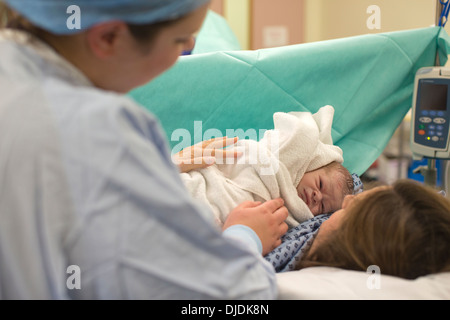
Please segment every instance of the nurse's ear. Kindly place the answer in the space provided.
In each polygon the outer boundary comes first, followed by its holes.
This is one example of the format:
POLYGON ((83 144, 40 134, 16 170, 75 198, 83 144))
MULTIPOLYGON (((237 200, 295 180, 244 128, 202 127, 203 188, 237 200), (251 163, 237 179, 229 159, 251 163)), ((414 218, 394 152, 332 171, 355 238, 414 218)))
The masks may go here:
POLYGON ((111 21, 107 22, 101 23, 90 28, 86 33, 86 38, 91 52, 97 57, 102 59, 111 57, 115 55, 122 49, 125 42, 126 37, 131 37, 127 26, 124 22, 120 21, 111 21))

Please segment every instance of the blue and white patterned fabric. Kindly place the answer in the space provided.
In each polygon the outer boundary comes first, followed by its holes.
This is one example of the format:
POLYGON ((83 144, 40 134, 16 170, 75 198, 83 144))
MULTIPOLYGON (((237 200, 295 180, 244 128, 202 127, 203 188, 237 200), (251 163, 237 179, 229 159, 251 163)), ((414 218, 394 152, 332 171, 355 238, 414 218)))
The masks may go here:
MULTIPOLYGON (((308 220, 289 230, 282 238, 282 244, 265 256, 265 259, 269 261, 277 272, 291 271, 295 269, 295 265, 302 257, 304 253, 308 250, 312 243, 314 238, 322 223, 329 218, 332 214, 323 214, 308 220)), ((353 195, 360 194, 363 190, 363 183, 357 174, 353 173, 352 175, 354 187, 353 195)))
POLYGON ((332 214, 322 214, 304 222, 289 230, 282 238, 282 244, 265 256, 265 259, 271 263, 276 272, 294 271, 296 264, 302 257, 312 244, 314 238, 322 223, 328 219, 332 214))
POLYGON ((355 173, 353 173, 352 176, 353 180, 354 190, 353 194, 355 195, 361 193, 363 190, 363 184, 359 176, 355 173))

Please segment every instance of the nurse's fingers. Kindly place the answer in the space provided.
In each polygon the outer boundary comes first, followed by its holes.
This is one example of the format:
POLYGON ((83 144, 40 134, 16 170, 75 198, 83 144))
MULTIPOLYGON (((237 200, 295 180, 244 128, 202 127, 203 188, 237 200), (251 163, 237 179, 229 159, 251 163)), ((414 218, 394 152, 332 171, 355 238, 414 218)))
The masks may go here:
POLYGON ((241 203, 236 207, 239 208, 243 209, 246 208, 252 208, 257 207, 262 204, 261 203, 260 201, 245 201, 241 203))
POLYGON ((202 155, 206 157, 214 157, 221 160, 216 162, 221 164, 225 163, 229 164, 229 161, 225 162, 225 159, 236 159, 243 155, 243 152, 238 150, 235 148, 224 148, 235 144, 238 140, 238 137, 231 138, 225 137, 220 138, 216 138, 205 141, 202 144, 202 155))
POLYGON ((205 156, 209 156, 217 158, 215 159, 220 159, 224 160, 228 158, 232 158, 236 159, 243 155, 243 152, 235 149, 228 149, 230 150, 224 149, 205 149, 203 155, 205 156))
POLYGON ((289 213, 287 209, 284 205, 284 201, 282 198, 267 201, 260 206, 264 206, 267 211, 267 213, 272 215, 272 218, 274 222, 274 226, 279 226, 273 230, 276 232, 278 238, 285 234, 288 230, 288 226, 285 221, 288 217, 289 213))
POLYGON ((281 225, 288 217, 289 213, 286 207, 285 206, 281 206, 281 207, 277 209, 274 213, 274 215, 276 215, 280 222, 281 225))
MULTIPOLYGON (((263 203, 261 206, 262 207, 266 210, 271 213, 275 213, 276 211, 284 206, 284 200, 281 198, 276 198, 278 199, 269 200, 263 203)), ((286 217, 287 219, 287 216, 286 217)))
POLYGON ((275 219, 275 223, 278 223, 278 229, 277 231, 279 235, 279 237, 283 236, 288 230, 288 226, 286 222, 285 222, 288 217, 288 212, 287 207, 283 206, 279 208, 273 213, 273 215, 275 219))
POLYGON ((233 138, 222 137, 207 140, 189 147, 185 148, 172 156, 174 163, 178 165, 182 164, 182 167, 191 170, 197 168, 203 168, 213 163, 230 163, 225 161, 225 159, 235 158, 236 159, 244 153, 233 148, 229 149, 222 149, 225 147, 230 146, 236 143, 238 139, 237 137, 233 138), (216 161, 212 162, 211 158, 221 159, 221 161, 216 161), (204 161, 199 159, 205 158, 204 161))
POLYGON ((217 161, 214 157, 201 157, 199 158, 193 158, 192 160, 188 161, 181 161, 177 163, 177 164, 179 168, 180 172, 185 173, 190 172, 188 171, 196 170, 208 167, 212 165, 217 161))
POLYGON ((205 150, 205 148, 212 149, 223 148, 234 144, 238 141, 238 137, 231 138, 225 137, 218 137, 220 138, 215 138, 207 140, 202 142, 202 146, 205 150))

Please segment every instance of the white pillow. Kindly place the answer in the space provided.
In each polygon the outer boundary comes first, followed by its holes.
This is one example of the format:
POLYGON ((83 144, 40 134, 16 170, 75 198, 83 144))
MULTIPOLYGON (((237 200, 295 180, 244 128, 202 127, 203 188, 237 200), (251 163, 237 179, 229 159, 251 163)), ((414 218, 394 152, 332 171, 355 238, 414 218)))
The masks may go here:
POLYGON ((279 300, 303 300, 312 299, 317 300, 362 299, 366 300, 385 299, 389 300, 394 299, 400 300, 415 299, 425 300, 426 299, 450 299, 450 272, 431 275, 420 277, 414 280, 408 280, 397 277, 389 276, 381 274, 372 274, 360 271, 353 271, 328 267, 312 267, 296 271, 286 272, 277 274, 279 300))

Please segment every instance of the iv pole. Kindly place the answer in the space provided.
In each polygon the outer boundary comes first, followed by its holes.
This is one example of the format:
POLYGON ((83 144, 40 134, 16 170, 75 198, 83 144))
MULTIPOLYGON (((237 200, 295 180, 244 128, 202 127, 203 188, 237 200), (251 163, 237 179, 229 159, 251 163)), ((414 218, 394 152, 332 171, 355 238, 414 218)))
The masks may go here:
MULTIPOLYGON (((450 197, 450 161, 446 160, 446 168, 443 177, 444 182, 443 180, 444 189, 446 193, 447 197, 450 197)), ((436 13, 436 21, 437 25, 439 24, 440 14, 445 6, 438 0, 437 0, 436 13)), ((436 65, 439 65, 439 56, 437 53, 436 60, 436 65)))
MULTIPOLYGON (((450 197, 450 161, 446 160, 446 168, 443 177, 444 190, 445 190, 447 197, 450 197)), ((442 4, 440 0, 437 0, 436 11, 436 25, 439 25, 440 21, 439 22, 440 18, 443 8, 444 10, 444 4, 442 4)), ((438 52, 436 55, 436 60, 435 65, 438 66, 440 65, 439 56, 438 52)), ((430 162, 429 165, 430 167, 430 162)))
MULTIPOLYGON (((440 21, 442 12, 443 12, 445 4, 441 3, 441 0, 436 0, 436 12, 435 25, 438 26, 444 21, 440 21)), ((440 53, 436 52, 435 66, 440 66, 439 54, 440 53)), ((444 16, 443 19, 446 19, 444 16)))
MULTIPOLYGON (((424 183, 429 186, 436 187, 437 183, 437 178, 436 159, 428 159, 428 163, 427 166, 421 166, 417 168, 412 172, 417 173, 421 173, 424 177, 424 183)), ((441 16, 445 6, 445 4, 441 3, 441 0, 436 0, 436 26, 440 26, 442 21, 441 21, 441 16)), ((439 52, 436 52, 435 66, 440 66, 439 52)), ((447 164, 447 171, 450 171, 449 167, 450 163, 449 161, 447 164)), ((446 189, 447 193, 448 195, 448 191, 446 189)), ((445 19, 445 17, 442 18, 445 19)))

